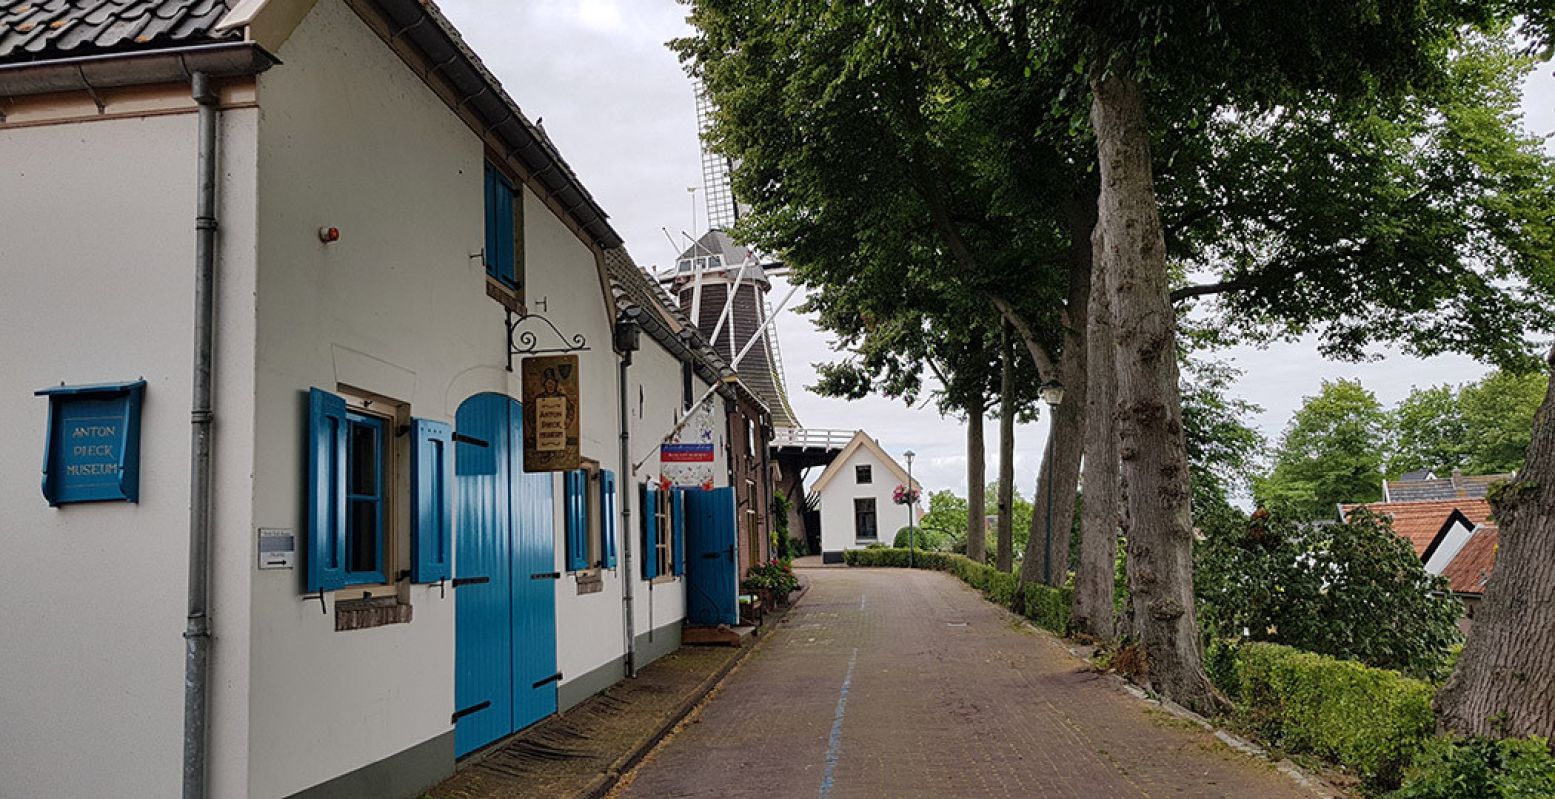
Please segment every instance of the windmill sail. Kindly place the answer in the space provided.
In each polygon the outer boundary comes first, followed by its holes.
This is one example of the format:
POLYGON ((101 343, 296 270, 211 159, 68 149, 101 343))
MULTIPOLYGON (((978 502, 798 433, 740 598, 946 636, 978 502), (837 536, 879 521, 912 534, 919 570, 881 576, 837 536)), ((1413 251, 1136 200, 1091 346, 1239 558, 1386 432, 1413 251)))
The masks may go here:
POLYGON ((697 82, 695 92, 699 141, 701 145, 701 165, 709 228, 729 230, 741 214, 732 192, 730 178, 732 164, 728 158, 711 150, 709 143, 709 133, 716 107, 706 93, 701 84, 697 82))

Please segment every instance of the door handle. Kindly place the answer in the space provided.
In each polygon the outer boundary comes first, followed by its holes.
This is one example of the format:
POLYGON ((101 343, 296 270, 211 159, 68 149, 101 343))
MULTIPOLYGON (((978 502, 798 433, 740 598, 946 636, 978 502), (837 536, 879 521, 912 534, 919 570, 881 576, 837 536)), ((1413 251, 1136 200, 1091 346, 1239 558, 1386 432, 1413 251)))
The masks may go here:
POLYGON ((485 584, 490 582, 490 576, 480 576, 476 577, 456 578, 451 581, 451 585, 456 588, 465 585, 485 584))

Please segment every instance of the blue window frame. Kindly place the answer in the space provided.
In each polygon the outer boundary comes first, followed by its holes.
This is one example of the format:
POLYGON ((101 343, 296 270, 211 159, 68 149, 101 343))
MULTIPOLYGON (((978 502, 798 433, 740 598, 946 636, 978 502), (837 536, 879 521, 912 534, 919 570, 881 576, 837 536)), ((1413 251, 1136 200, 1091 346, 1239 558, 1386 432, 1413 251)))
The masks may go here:
POLYGON ((349 411, 346 415, 346 488, 345 585, 386 583, 383 565, 384 559, 385 496, 387 464, 387 423, 381 418, 349 411))

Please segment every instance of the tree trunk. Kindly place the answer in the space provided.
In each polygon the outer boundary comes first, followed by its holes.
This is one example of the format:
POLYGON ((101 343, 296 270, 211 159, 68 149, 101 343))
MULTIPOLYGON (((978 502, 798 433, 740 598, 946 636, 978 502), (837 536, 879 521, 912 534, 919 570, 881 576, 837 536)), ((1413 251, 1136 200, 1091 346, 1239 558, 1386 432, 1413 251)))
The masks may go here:
POLYGON ((1087 366, 1086 451, 1083 466, 1083 501, 1079 563, 1076 574, 1072 621, 1076 630, 1102 641, 1113 641, 1117 630, 1113 605, 1120 501, 1118 450, 1116 435, 1116 364, 1112 312, 1103 237, 1095 234, 1092 287, 1088 309, 1087 366))
POLYGON ((1199 633, 1195 619, 1193 584, 1193 540, 1188 462, 1181 419, 1175 327, 1163 237, 1154 190, 1144 92, 1138 82, 1122 74, 1096 72, 1091 79, 1093 98, 1091 121, 1097 140, 1101 186, 1098 229, 1108 250, 1105 256, 1112 280, 1117 353, 1119 449, 1122 476, 1127 480, 1131 530, 1128 555, 1136 562, 1131 589, 1141 623, 1147 680, 1155 690, 1197 712, 1213 713, 1223 702, 1204 673, 1199 633))
POLYGON ((1014 388, 1014 368, 1007 331, 1001 333, 1001 362, 1000 435, 998 501, 996 568, 1002 572, 1011 572, 1013 565, 1013 483, 1014 435, 1016 398, 1014 388))
MULTIPOLYGON (((1555 380, 1551 382, 1535 420, 1525 466, 1493 502, 1500 536, 1493 569, 1454 672, 1435 699, 1441 728, 1465 735, 1497 737, 1555 736, 1555 380)), ((1554 348, 1548 357, 1550 367, 1555 370, 1554 348)))
POLYGON ((1063 320, 1062 349, 1058 366, 1059 378, 1065 389, 1062 403, 1054 412, 1050 430, 1051 445, 1045 449, 1033 498, 1034 510, 1021 571, 1021 583, 1042 581, 1052 586, 1060 586, 1067 580, 1074 509, 1086 437, 1087 371, 1086 334, 1089 300, 1092 289, 1092 255, 1091 236, 1096 224, 1096 187, 1091 185, 1072 194, 1066 203, 1065 214, 1070 234, 1069 281, 1063 320), (1051 549, 1048 545, 1048 522, 1051 520, 1051 549))
POLYGON ((973 403, 979 407, 968 408, 967 457, 968 502, 967 553, 968 557, 980 563, 986 561, 985 493, 986 485, 985 463, 984 418, 987 409, 979 403, 973 403))

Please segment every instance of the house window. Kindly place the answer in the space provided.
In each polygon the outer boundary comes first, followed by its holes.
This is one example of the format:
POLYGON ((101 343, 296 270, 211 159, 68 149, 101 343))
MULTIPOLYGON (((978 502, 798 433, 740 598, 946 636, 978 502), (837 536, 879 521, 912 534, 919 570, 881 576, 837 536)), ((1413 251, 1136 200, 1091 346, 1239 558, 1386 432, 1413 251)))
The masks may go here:
POLYGON ((747 457, 754 459, 756 454, 756 443, 757 429, 753 420, 747 419, 746 426, 746 453, 747 457))
POLYGON ((872 484, 872 465, 859 465, 855 467, 856 484, 872 484))
POLYGON ((345 584, 372 584, 385 582, 384 547, 388 500, 385 481, 388 464, 386 434, 387 424, 385 418, 349 410, 346 415, 348 430, 346 438, 346 501, 345 584))
POLYGON ((496 167, 488 162, 485 169, 485 225, 486 229, 485 264, 487 275, 511 293, 519 303, 523 303, 524 281, 523 196, 521 190, 496 167))
POLYGON ((856 539, 861 542, 867 541, 872 542, 878 539, 878 533, 876 513, 876 500, 872 498, 858 498, 854 500, 855 510, 855 525, 856 539))
POLYGON ((308 392, 307 449, 307 524, 303 547, 303 588, 311 593, 365 585, 374 596, 395 596, 403 579, 418 583, 436 583, 449 577, 453 504, 452 430, 446 422, 410 417, 409 406, 387 398, 364 394, 336 393, 315 388, 308 392))
POLYGON ((656 565, 655 574, 663 576, 673 576, 673 519, 672 506, 673 492, 669 490, 660 490, 655 495, 656 539, 653 553, 656 565))
POLYGON ((664 486, 644 484, 639 486, 639 502, 642 509, 640 530, 642 546, 641 579, 654 582, 669 581, 684 571, 684 492, 664 486))
POLYGON ((693 379, 694 371, 691 362, 682 362, 681 375, 683 402, 683 409, 688 412, 692 407, 694 400, 694 388, 693 379))
POLYGON ((600 469, 596 462, 585 461, 585 467, 565 474, 565 489, 567 544, 567 563, 569 571, 583 571, 602 568, 611 569, 616 567, 615 525, 616 498, 614 472, 600 469))

